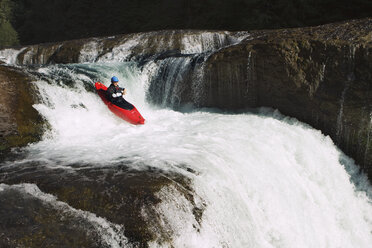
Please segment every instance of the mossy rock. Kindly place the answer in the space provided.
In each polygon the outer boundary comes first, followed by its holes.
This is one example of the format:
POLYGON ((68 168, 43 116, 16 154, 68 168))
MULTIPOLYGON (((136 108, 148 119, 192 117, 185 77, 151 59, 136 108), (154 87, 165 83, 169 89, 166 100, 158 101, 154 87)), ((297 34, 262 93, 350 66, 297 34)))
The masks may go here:
POLYGON ((15 147, 21 147, 33 142, 40 140, 43 130, 44 123, 43 119, 33 106, 36 102, 36 97, 35 90, 31 83, 32 79, 17 69, 0 65, 0 87, 2 92, 0 96, 0 106, 1 104, 0 114, 4 121, 0 131, 3 134, 0 138, 0 153, 15 147))

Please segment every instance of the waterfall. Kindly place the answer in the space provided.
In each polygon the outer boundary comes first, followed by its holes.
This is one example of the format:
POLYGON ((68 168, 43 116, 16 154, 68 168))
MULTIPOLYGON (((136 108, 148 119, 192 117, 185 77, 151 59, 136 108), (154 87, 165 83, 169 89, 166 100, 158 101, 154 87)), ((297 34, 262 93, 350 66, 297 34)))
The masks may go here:
POLYGON ((17 60, 17 58, 18 54, 22 52, 26 48, 22 48, 18 50, 16 49, 8 49, 0 50, 0 61, 2 61, 7 64, 16 64, 17 60))
MULTIPOLYGON (((201 44, 185 46, 172 57, 147 57, 145 62, 130 61, 132 50, 144 42, 139 40, 103 53, 98 43, 87 44, 80 53, 82 61, 96 61, 92 63, 41 66, 24 69, 38 79, 33 82, 40 100, 34 107, 48 123, 45 134, 41 141, 16 151, 11 159, 2 162, 0 168, 0 199, 7 212, 0 212, 1 219, 20 210, 12 206, 14 192, 24 201, 24 212, 31 211, 37 202, 41 213, 36 217, 48 226, 48 215, 43 215, 45 206, 61 211, 55 214, 63 227, 64 219, 75 221, 81 233, 93 236, 92 240, 107 247, 173 247, 177 248, 222 247, 230 248, 247 247, 357 247, 368 248, 372 242, 372 223, 371 186, 366 179, 351 180, 351 172, 359 168, 338 149, 329 137, 295 119, 283 116, 276 111, 263 108, 252 112, 231 113, 215 109, 199 109, 199 103, 203 100, 204 62, 213 51, 226 43, 228 39, 208 36, 201 44), (137 107, 146 120, 146 124, 141 126, 130 125, 111 113, 95 92, 94 82, 99 81, 108 86, 112 75, 119 77, 119 85, 127 89, 126 99, 137 107)), ((344 104, 353 79, 350 75, 341 94, 337 135, 342 136, 344 104)), ((250 101, 250 90, 255 81, 254 54, 250 54, 246 65, 247 89, 245 93, 250 101)), ((196 37, 184 39, 184 44, 193 43, 196 37)))
POLYGON ((370 142, 370 136, 372 128, 372 111, 369 115, 369 119, 367 129, 367 137, 366 148, 364 154, 364 161, 368 160, 367 159, 368 154, 369 150, 370 142))
POLYGON ((320 77, 319 81, 322 82, 324 81, 324 78, 326 66, 325 62, 324 64, 323 62, 320 73, 320 77))
POLYGON ((342 92, 340 100, 340 107, 337 119, 337 133, 336 131, 337 142, 340 143, 341 137, 343 130, 343 125, 342 121, 344 108, 345 96, 349 87, 350 87, 350 81, 346 82, 345 86, 342 92))
POLYGON ((257 99, 257 95, 255 82, 256 80, 254 58, 252 55, 252 53, 250 50, 247 60, 247 75, 246 92, 246 96, 245 97, 250 104, 248 105, 252 106, 256 106, 257 99))
POLYGON ((155 62, 157 66, 157 71, 151 78, 149 84, 149 90, 147 94, 148 100, 153 103, 165 107, 171 107, 176 109, 186 105, 190 105, 198 106, 198 104, 202 99, 204 89, 202 84, 203 80, 203 74, 204 68, 203 64, 204 60, 204 55, 195 55, 197 56, 192 56, 169 58, 155 62))
POLYGON ((348 65, 346 77, 345 85, 340 98, 340 106, 338 115, 337 120, 337 130, 336 135, 337 139, 337 143, 340 144, 341 137, 343 132, 343 116, 345 100, 346 95, 349 88, 354 81, 355 80, 355 76, 354 72, 355 68, 355 57, 356 47, 354 46, 350 46, 348 56, 347 54, 346 60, 348 61, 348 65))

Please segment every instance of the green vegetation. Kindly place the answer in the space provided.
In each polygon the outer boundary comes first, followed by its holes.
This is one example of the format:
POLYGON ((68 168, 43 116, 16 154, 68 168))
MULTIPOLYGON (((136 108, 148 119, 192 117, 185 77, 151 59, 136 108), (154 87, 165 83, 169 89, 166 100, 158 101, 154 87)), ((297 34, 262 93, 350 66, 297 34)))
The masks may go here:
POLYGON ((18 40, 18 36, 11 23, 12 15, 12 11, 13 3, 8 0, 0 0, 0 48, 4 47, 9 46, 17 45, 19 43, 18 40))
MULTIPOLYGON (((316 25, 345 20, 372 16, 372 0, 366 0, 241 0, 156 0, 140 0, 136 1, 122 0, 82 0, 78 1, 68 0, 61 1, 55 0, 13 0, 14 10, 12 23, 19 35, 22 44, 28 44, 97 36, 167 29, 205 29, 238 30, 267 29, 316 25)), ((1 0, 1 1, 9 4, 10 0, 1 0)))

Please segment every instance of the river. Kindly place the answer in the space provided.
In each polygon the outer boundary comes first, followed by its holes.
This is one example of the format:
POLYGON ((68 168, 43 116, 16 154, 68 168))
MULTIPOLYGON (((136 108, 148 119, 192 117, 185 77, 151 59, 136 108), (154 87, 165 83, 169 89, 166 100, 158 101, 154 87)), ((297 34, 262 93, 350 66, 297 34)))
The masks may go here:
MULTIPOLYGON (((196 106, 179 106, 177 102, 177 87, 170 83, 162 85, 163 101, 154 97, 154 79, 160 69, 156 63, 149 63, 144 66, 129 62, 90 63, 46 66, 25 69, 40 79, 33 82, 40 103, 33 105, 46 120, 44 136, 41 141, 15 151, 0 167, 0 202, 3 206, 0 216, 4 221, 8 236, 31 247, 48 243, 50 248, 67 245, 78 247, 261 247, 369 247, 372 243, 372 220, 371 187, 365 176, 359 174, 357 165, 337 148, 329 137, 303 123, 266 108, 228 112, 217 109, 201 109, 196 106), (125 122, 111 113, 94 91, 94 81, 100 81, 107 86, 113 74, 120 79, 119 86, 127 88, 126 99, 135 105, 146 120, 145 125, 136 126, 125 122)), ((175 69, 164 76, 173 78, 182 73, 183 64, 173 60, 175 69)))

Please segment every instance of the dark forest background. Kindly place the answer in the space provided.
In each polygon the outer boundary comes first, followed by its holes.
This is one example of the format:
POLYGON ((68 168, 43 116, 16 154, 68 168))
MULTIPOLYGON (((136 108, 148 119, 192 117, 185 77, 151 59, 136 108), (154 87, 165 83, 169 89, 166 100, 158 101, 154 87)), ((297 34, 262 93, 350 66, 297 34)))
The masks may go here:
POLYGON ((241 30, 268 29, 317 25, 344 20, 367 17, 372 17, 372 0, 221 0, 87 0, 0 0, 0 47, 22 44, 22 45, 89 37, 168 29, 184 29, 241 30))

